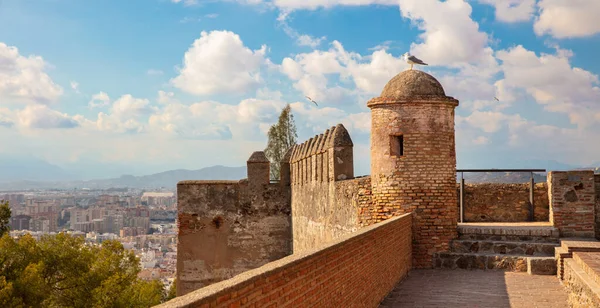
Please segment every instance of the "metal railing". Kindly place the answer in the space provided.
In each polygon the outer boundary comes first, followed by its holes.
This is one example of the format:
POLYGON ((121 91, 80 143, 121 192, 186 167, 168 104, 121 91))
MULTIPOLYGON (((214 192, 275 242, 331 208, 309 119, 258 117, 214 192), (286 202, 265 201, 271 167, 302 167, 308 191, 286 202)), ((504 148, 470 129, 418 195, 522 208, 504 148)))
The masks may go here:
POLYGON ((529 172, 530 174, 530 178, 529 185, 530 183, 529 196, 529 210, 528 221, 534 221, 534 193, 535 189, 534 172, 546 172, 546 169, 456 169, 457 173, 460 173, 460 192, 459 196, 460 206, 460 223, 464 222, 464 183, 465 185, 464 174, 465 172, 470 173, 477 173, 500 172, 516 172, 520 173, 529 172))

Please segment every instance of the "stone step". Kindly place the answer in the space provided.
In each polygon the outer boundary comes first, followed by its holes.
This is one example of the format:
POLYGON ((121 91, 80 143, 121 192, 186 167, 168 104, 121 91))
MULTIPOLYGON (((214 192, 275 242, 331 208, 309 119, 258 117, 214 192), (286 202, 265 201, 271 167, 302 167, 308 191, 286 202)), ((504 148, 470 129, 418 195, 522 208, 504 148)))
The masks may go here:
POLYGON ((468 240, 460 239, 458 240, 453 240, 451 248, 452 252, 467 253, 478 253, 510 255, 544 256, 554 256, 555 248, 560 245, 557 243, 539 242, 519 241, 505 241, 475 240, 468 240))
POLYGON ((458 269, 470 269, 493 270, 506 270, 522 272, 527 272, 527 256, 519 255, 484 254, 473 253, 442 252, 433 254, 435 268, 458 269))
POLYGON ((504 270, 522 272, 527 272, 531 275, 556 275, 557 272, 556 261, 553 257, 534 257, 523 255, 510 255, 494 254, 472 253, 441 252, 433 254, 435 268, 458 269, 498 270, 504 270))
POLYGON ((541 242, 558 243, 559 239, 559 231, 548 223, 458 223, 458 229, 459 239, 468 240, 510 241, 520 241, 541 242))
POLYGON ((563 280, 564 274, 564 260, 567 259, 572 258, 572 252, 569 252, 567 248, 560 246, 555 248, 555 258, 557 261, 557 275, 559 279, 559 280, 563 280))
POLYGON ((570 294, 569 295, 569 303, 574 307, 600 307, 600 284, 588 275, 584 269, 579 266, 577 262, 572 258, 566 258, 564 261, 564 278, 562 283, 570 294))
POLYGON ((560 246, 566 249, 570 252, 600 252, 600 241, 593 238, 560 238, 560 246))
POLYGON ((533 275, 557 275, 557 260, 553 257, 527 257, 527 270, 528 274, 533 275))
POLYGON ((600 253, 596 252, 573 252, 572 259, 576 262, 578 266, 582 268, 590 278, 594 280, 595 282, 600 284, 600 253))
POLYGON ((561 238, 560 241, 560 247, 555 248, 555 256, 557 260, 557 273, 560 280, 564 280, 564 260, 572 258, 574 252, 600 252, 600 242, 594 239, 586 238, 561 238))

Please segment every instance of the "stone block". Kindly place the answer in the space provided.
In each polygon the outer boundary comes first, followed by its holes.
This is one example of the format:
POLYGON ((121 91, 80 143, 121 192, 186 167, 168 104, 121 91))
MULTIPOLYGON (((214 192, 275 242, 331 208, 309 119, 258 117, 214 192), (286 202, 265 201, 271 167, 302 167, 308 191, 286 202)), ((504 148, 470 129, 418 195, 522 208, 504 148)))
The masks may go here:
POLYGON ((528 274, 533 275, 556 275, 557 271, 557 260, 553 257, 528 257, 527 260, 527 270, 528 274))

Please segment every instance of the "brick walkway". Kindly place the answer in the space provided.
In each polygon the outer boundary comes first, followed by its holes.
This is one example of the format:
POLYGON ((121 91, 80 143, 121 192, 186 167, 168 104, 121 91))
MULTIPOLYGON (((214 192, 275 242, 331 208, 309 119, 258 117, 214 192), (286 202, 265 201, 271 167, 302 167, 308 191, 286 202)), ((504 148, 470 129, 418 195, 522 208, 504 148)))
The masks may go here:
POLYGON ((556 276, 540 276, 523 273, 497 271, 461 270, 450 270, 436 269, 434 270, 411 270, 408 277, 398 284, 395 288, 382 303, 380 307, 459 307, 479 307, 483 308, 508 307, 514 308, 518 307, 529 308, 541 307, 546 308, 561 308, 570 307, 567 303, 567 292, 559 282, 556 276))

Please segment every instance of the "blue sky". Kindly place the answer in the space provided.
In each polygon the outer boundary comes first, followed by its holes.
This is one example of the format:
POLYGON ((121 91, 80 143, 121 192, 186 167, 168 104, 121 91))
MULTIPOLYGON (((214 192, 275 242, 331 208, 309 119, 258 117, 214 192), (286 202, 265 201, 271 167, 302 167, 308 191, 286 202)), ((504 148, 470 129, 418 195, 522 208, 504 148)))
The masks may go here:
POLYGON ((66 168, 79 169, 83 177, 108 176, 124 173, 143 174, 178 168, 196 169, 217 164, 241 166, 253 151, 265 148, 265 132, 286 103, 292 104, 301 142, 340 122, 348 128, 355 142, 356 174, 369 174, 369 143, 370 115, 365 101, 377 96, 387 81, 408 67, 399 57, 408 50, 431 64, 423 69, 438 78, 448 94, 460 100, 456 116, 458 168, 521 167, 548 167, 548 160, 579 167, 600 163, 600 134, 600 62, 595 59, 600 50, 600 2, 593 0, 447 0, 179 0, 82 1, 74 0, 0 0, 0 138, 11 145, 0 150, 1 156, 34 157, 66 168), (318 108, 303 98, 306 94, 319 102, 318 108))

